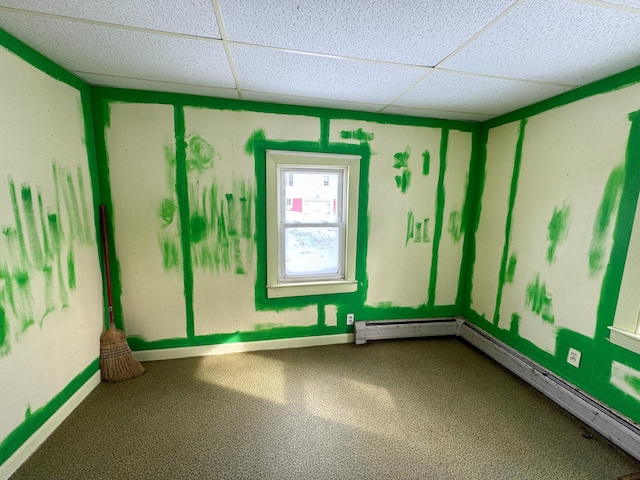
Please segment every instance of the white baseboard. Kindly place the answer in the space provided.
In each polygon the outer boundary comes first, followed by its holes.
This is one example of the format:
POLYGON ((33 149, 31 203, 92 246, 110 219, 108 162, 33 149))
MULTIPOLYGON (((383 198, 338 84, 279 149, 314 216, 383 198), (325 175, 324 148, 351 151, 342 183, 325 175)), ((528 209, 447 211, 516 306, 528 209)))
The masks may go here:
POLYGON ((100 382, 100 371, 97 371, 33 434, 20 446, 17 451, 0 466, 0 479, 8 479, 37 449, 66 418, 91 392, 100 382))
POLYGON ((258 341, 187 347, 153 350, 146 350, 133 352, 138 361, 149 361, 173 359, 199 356, 203 356, 256 351, 317 346, 325 345, 351 343, 354 341, 354 334, 337 334, 335 335, 327 335, 307 337, 303 337, 258 341))
POLYGON ((640 460, 640 426, 563 380, 545 368, 532 361, 480 329, 466 323, 461 326, 460 337, 483 352, 531 385, 566 410, 635 458, 640 460))

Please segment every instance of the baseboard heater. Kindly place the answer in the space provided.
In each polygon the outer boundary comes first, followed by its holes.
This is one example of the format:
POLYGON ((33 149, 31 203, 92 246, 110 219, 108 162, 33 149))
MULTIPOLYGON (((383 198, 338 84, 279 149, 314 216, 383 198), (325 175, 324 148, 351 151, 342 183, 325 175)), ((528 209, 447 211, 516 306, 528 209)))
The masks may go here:
POLYGON ((463 318, 457 317, 448 319, 376 321, 355 323, 355 343, 360 346, 370 340, 420 337, 457 336, 475 347, 531 385, 573 415, 635 458, 640 460, 640 425, 614 411, 533 361, 491 336, 481 329, 470 324, 463 318))
POLYGON ((455 336, 459 335, 460 321, 453 318, 439 318, 435 319, 399 320, 375 321, 359 321, 354 323, 355 335, 355 344, 358 345, 366 344, 368 340, 408 338, 439 336, 455 336))

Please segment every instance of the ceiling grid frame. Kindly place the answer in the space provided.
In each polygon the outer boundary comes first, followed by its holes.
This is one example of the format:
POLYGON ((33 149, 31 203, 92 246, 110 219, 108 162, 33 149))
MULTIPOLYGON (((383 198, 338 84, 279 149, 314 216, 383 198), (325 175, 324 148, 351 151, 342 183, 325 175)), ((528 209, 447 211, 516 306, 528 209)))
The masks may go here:
POLYGON ((467 0, 452 0, 445 5, 411 0, 289 0, 265 0, 258 5, 249 0, 132 0, 128 2, 65 0, 53 4, 44 0, 0 0, 0 27, 91 84, 117 88, 163 91, 256 101, 482 122, 640 65, 640 45, 635 39, 640 28, 640 0, 490 0, 481 4, 467 0), (560 12, 557 22, 548 21, 554 12, 560 12))

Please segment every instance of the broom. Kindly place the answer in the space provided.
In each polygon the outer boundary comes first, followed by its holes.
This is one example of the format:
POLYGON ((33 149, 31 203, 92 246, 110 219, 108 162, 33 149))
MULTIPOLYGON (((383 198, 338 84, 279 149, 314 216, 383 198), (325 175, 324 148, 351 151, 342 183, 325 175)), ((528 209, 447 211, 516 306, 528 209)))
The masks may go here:
POLYGON ((135 378, 145 373, 145 369, 133 355, 127 342, 125 333, 115 328, 109 260, 109 254, 107 238, 106 211, 104 205, 100 205, 100 216, 102 240, 102 244, 104 255, 105 276, 106 280, 110 326, 100 337, 100 366, 102 379, 108 382, 116 382, 135 378))

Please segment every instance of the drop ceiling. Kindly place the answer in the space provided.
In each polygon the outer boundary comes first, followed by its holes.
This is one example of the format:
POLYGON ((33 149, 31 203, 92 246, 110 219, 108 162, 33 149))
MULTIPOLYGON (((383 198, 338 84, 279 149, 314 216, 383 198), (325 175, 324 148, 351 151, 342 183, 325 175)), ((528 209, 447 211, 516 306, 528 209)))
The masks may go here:
POLYGON ((640 64, 640 0, 139 0, 0 0, 0 27, 91 84, 136 89, 186 93, 236 99, 430 117, 482 121, 568 91, 640 64))

